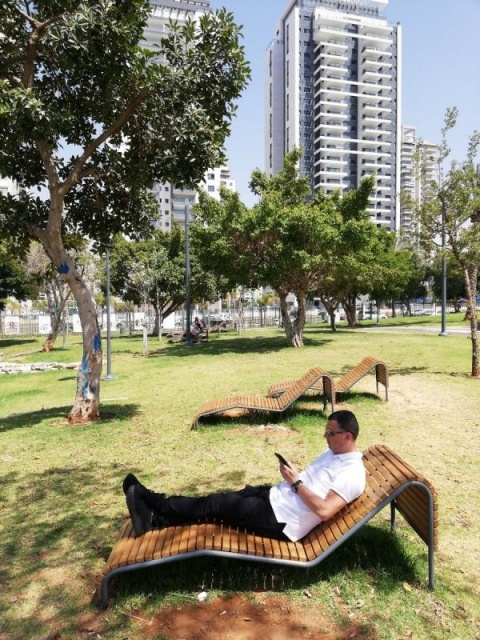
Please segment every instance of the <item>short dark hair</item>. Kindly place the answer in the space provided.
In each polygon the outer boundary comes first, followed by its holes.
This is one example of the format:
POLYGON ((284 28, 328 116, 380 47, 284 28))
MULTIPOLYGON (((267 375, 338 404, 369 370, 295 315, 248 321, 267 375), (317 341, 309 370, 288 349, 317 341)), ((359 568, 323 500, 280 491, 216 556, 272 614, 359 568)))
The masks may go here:
POLYGON ((356 440, 359 432, 359 425, 356 417, 351 411, 347 410, 338 410, 329 415, 328 420, 335 420, 343 431, 346 431, 352 434, 354 440, 356 440))

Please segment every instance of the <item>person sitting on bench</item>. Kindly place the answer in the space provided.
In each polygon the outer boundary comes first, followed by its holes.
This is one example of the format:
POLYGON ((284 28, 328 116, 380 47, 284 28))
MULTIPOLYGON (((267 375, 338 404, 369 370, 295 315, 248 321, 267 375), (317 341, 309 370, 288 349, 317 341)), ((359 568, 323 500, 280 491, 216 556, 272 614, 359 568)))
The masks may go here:
POLYGON ((140 536, 152 529, 204 522, 219 522, 259 535, 281 540, 297 541, 303 537, 319 523, 330 518, 344 506, 363 493, 366 481, 366 474, 361 452, 356 450, 356 440, 360 429, 355 415, 347 410, 340 410, 331 414, 328 418, 324 435, 329 448, 301 472, 289 461, 280 457, 280 471, 283 481, 273 486, 247 486, 239 491, 215 493, 200 497, 169 496, 149 490, 130 472, 123 481, 123 488, 135 535, 140 536))

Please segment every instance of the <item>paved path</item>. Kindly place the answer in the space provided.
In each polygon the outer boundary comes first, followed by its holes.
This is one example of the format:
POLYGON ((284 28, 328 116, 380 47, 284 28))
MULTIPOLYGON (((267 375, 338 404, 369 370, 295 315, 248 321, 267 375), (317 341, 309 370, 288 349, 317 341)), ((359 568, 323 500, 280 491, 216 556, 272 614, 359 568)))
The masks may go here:
MULTIPOLYGON (((378 331, 394 331, 416 333, 432 333, 440 334, 441 330, 441 325, 407 325, 387 326, 380 324, 378 325, 374 325, 370 328, 364 328, 368 330, 372 329, 378 331)), ((449 335, 470 335, 470 327, 453 326, 449 327, 447 323, 446 332, 449 335)))

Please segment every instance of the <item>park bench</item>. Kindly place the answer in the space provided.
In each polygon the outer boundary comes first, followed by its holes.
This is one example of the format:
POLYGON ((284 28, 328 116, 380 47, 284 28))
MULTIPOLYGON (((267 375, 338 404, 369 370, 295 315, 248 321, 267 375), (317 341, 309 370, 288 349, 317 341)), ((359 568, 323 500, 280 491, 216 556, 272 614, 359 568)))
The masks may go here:
POLYGON ((248 395, 237 395, 217 400, 205 402, 199 407, 192 424, 192 429, 196 428, 200 419, 206 416, 220 414, 239 409, 263 412, 282 413, 311 388, 315 386, 324 390, 324 411, 326 406, 328 395, 327 391, 330 387, 331 379, 328 373, 321 368, 317 367, 310 370, 300 378, 292 382, 278 398, 268 396, 248 395))
MULTIPOLYGON (((379 384, 383 385, 385 389, 385 399, 388 400, 388 394, 389 378, 387 365, 382 361, 372 356, 367 356, 354 367, 345 373, 340 379, 326 378, 324 384, 320 385, 316 383, 310 387, 309 391, 321 391, 326 396, 332 405, 332 412, 337 400, 337 394, 343 394, 350 390, 352 386, 366 376, 373 370, 375 371, 377 396, 379 392, 379 384)), ((269 388, 268 395, 272 397, 279 397, 296 381, 287 380, 274 384, 269 388)))
POLYGON ((396 511, 400 512, 413 529, 428 546, 428 583, 430 588, 434 589, 434 553, 438 548, 438 516, 437 495, 431 484, 388 447, 384 445, 374 445, 365 451, 363 458, 367 473, 366 489, 360 497, 347 505, 333 517, 317 526, 306 536, 298 542, 286 542, 259 536, 219 524, 196 524, 170 527, 150 531, 139 537, 135 537, 130 519, 124 523, 103 571, 97 578, 97 594, 104 606, 108 606, 110 580, 119 574, 204 555, 307 568, 314 566, 326 558, 351 536, 389 504, 391 509, 390 519, 393 530, 396 511))

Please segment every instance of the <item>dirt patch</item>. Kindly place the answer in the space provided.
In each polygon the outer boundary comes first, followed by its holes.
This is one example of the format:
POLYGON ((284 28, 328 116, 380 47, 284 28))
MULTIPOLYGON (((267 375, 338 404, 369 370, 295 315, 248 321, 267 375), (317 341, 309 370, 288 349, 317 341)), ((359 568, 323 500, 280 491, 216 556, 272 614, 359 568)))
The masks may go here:
POLYGON ((163 610, 145 626, 144 631, 147 638, 161 638, 167 640, 269 640, 307 640, 311 638, 318 640, 378 640, 378 635, 372 627, 345 618, 345 624, 336 625, 319 607, 305 607, 300 604, 296 604, 286 597, 255 597, 251 599, 238 595, 228 599, 219 598, 201 603, 172 607, 163 610))

